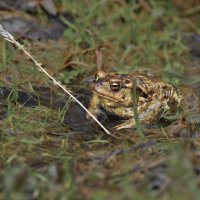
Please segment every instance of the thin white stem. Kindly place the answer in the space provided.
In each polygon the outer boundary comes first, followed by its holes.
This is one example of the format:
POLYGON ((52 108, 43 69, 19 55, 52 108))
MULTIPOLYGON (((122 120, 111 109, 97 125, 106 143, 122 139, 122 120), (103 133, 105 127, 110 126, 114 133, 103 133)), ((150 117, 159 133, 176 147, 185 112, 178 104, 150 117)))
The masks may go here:
POLYGON ((27 52, 21 44, 17 42, 11 34, 3 29, 3 28, 0 24, 0 35, 1 35, 8 41, 14 44, 24 52, 35 64, 39 69, 41 71, 49 78, 52 80, 55 85, 57 85, 63 90, 75 101, 87 112, 100 127, 108 134, 116 138, 116 136, 115 136, 109 132, 89 110, 75 97, 62 85, 53 77, 41 66, 41 64, 36 61, 29 52, 27 52))

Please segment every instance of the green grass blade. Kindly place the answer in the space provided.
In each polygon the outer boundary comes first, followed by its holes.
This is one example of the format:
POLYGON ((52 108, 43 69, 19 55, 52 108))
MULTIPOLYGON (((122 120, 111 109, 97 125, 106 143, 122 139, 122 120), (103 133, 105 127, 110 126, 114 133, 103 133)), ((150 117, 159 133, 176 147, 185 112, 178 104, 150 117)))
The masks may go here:
POLYGON ((134 118, 136 125, 136 129, 139 136, 143 138, 144 136, 144 134, 140 123, 138 114, 137 109, 137 100, 136 85, 136 79, 133 79, 133 104, 134 118))

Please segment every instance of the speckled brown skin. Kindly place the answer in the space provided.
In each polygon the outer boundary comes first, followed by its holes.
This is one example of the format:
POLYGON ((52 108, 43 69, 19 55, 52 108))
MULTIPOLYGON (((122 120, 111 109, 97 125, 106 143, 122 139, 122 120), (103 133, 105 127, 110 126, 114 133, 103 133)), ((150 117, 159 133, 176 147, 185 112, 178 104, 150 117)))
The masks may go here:
MULTIPOLYGON (((130 75, 123 75, 115 73, 111 73, 107 74, 102 71, 98 73, 98 75, 93 85, 94 94, 92 98, 89 106, 89 110, 97 117, 100 111, 99 108, 102 107, 111 113, 127 120, 126 122, 115 127, 117 130, 125 128, 130 128, 134 127, 135 123, 133 116, 133 80, 136 79, 137 103, 137 109, 140 121, 145 124, 154 124, 161 118, 163 113, 166 112, 170 114, 175 113, 182 99, 182 96, 178 94, 176 88, 169 84, 163 81, 159 81, 151 77, 138 76, 130 75)), ((89 116, 86 117, 89 118, 89 116)))

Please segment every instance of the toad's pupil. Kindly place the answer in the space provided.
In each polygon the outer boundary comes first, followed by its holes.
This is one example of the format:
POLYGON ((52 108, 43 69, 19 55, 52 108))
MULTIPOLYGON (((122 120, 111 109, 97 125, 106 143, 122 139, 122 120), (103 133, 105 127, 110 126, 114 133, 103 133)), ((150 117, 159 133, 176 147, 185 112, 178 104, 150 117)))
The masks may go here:
POLYGON ((111 83, 110 86, 113 91, 118 91, 121 87, 122 86, 118 83, 111 83))

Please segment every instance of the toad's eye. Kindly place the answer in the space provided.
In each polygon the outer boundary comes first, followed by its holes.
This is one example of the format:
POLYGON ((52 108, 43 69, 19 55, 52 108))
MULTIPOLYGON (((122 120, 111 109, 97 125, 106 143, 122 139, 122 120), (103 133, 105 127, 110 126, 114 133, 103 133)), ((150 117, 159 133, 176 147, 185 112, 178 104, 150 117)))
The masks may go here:
POLYGON ((110 87, 112 91, 117 92, 121 89, 121 84, 117 82, 114 82, 110 84, 110 87))

